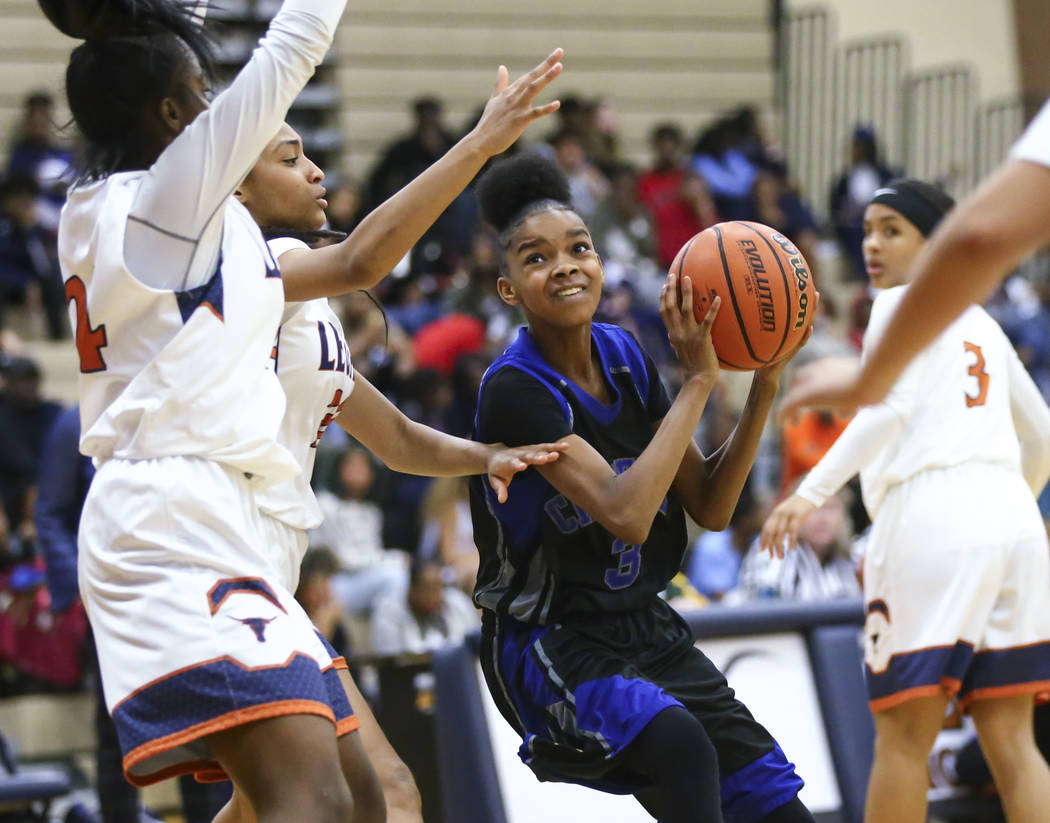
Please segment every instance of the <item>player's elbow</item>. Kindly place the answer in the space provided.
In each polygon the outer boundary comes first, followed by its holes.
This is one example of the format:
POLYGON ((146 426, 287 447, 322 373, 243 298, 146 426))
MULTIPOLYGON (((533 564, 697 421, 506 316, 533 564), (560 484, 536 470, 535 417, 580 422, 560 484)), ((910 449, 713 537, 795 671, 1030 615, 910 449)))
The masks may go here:
POLYGON ((689 509, 689 514, 698 526, 708 531, 720 532, 726 529, 729 525, 734 509, 732 506, 709 504, 707 505, 695 505, 689 509))
POLYGON ((626 512, 620 512, 607 518, 606 527, 614 536, 628 544, 635 545, 641 545, 647 540, 652 526, 653 517, 647 518, 626 512))
POLYGON ((380 271, 378 266, 364 256, 350 252, 344 266, 345 276, 345 284, 348 291, 367 289, 376 285, 385 277, 388 272, 380 271))

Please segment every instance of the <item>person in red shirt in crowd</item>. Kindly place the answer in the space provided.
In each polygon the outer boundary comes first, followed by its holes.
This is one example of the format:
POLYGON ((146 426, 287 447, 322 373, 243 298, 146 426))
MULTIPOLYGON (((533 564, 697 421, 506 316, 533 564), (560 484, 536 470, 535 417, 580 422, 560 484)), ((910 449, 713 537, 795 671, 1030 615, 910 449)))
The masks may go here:
POLYGON ((651 212, 655 223, 659 263, 668 267, 679 250, 692 236, 720 220, 704 179, 688 167, 683 149, 684 137, 680 128, 676 124, 665 123, 655 127, 650 138, 655 157, 654 167, 639 176, 638 187, 639 197, 651 212))

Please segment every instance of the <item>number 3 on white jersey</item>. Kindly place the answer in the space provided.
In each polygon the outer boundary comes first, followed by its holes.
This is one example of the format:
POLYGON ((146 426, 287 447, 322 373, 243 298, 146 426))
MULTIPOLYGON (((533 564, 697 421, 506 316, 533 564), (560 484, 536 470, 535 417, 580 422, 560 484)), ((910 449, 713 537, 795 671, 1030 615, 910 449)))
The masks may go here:
POLYGON ((966 404, 968 408, 983 406, 986 402, 990 377, 985 370, 985 360, 980 346, 969 342, 964 342, 964 347, 967 352, 975 356, 975 361, 968 369, 968 374, 977 379, 977 395, 965 394, 966 404))

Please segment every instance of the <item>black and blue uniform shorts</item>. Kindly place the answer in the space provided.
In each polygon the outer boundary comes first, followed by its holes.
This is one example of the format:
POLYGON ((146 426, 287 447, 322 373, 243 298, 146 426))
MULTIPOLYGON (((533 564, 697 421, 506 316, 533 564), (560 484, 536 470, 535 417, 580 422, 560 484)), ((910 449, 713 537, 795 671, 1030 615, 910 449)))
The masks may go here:
POLYGON ((652 787, 651 780, 625 765, 624 751, 654 717, 668 707, 683 707, 701 723, 717 751, 724 818, 729 823, 752 823, 793 799, 804 784, 774 739, 737 698, 715 665, 696 646, 687 623, 664 601, 656 598, 647 608, 627 613, 586 615, 549 626, 532 626, 489 611, 484 614, 480 664, 499 710, 524 739, 518 754, 540 780, 578 783, 612 793, 634 794, 652 787))

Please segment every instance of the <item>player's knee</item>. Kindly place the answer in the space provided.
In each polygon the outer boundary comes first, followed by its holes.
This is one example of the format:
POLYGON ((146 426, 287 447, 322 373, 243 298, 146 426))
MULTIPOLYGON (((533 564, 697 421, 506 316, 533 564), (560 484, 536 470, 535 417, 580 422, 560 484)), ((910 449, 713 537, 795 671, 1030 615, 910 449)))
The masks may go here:
POLYGON ((354 810, 353 823, 385 823, 387 816, 387 802, 384 796, 384 788, 374 776, 369 779, 355 782, 352 791, 354 802, 354 810))

